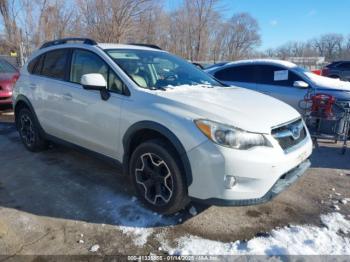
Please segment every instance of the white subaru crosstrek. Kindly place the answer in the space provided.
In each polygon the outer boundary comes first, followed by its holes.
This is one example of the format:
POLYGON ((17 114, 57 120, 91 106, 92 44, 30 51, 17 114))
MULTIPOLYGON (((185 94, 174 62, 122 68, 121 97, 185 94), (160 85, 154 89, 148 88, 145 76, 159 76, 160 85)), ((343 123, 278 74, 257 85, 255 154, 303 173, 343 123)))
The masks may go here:
POLYGON ((306 171, 310 164, 308 159, 312 151, 312 143, 307 129, 298 112, 287 104, 268 96, 242 88, 224 86, 188 62, 154 46, 110 44, 99 44, 90 39, 73 38, 58 40, 46 43, 32 56, 24 67, 14 89, 13 96, 16 124, 25 147, 31 151, 44 149, 47 141, 64 142, 97 154, 121 164, 126 175, 131 177, 139 198, 151 209, 168 215, 183 208, 191 199, 217 205, 248 205, 262 203, 272 198, 292 183, 306 171))

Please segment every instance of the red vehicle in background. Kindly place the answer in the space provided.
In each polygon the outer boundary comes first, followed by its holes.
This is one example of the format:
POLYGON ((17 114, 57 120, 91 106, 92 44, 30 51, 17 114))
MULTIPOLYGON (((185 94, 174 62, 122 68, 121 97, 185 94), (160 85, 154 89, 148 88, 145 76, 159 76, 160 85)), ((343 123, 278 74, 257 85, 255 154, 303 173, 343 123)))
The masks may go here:
POLYGON ((313 73, 318 75, 322 75, 322 70, 320 69, 315 69, 317 70, 312 70, 313 73))
POLYGON ((19 76, 19 72, 15 67, 5 60, 4 59, 0 59, 0 106, 3 105, 12 105, 12 93, 15 82, 18 80, 19 76))

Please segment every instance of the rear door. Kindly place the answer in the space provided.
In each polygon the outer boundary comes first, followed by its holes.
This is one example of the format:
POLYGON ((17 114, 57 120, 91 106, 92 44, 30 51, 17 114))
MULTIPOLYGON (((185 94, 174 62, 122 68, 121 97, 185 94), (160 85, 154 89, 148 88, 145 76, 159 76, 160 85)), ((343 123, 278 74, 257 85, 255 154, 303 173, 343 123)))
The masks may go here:
POLYGON ((67 77, 66 70, 69 59, 69 49, 59 49, 47 52, 42 55, 36 60, 36 64, 31 69, 32 74, 29 78, 29 87, 31 90, 31 96, 30 100, 32 101, 35 111, 41 125, 46 132, 47 133, 54 136, 61 137, 62 135, 62 116, 61 112, 62 108, 62 85, 64 85, 67 77))
POLYGON ((250 89, 255 90, 256 86, 255 81, 255 69, 253 65, 238 65, 236 66, 228 66, 215 72, 214 77, 226 84, 229 85, 242 87, 250 89))
POLYGON ((255 69, 257 86, 256 85, 256 90, 274 97, 285 102, 300 111, 299 101, 303 100, 308 91, 308 88, 300 88, 294 87, 294 81, 306 81, 291 70, 281 67, 273 65, 257 65, 255 69))
POLYGON ((116 157, 118 153, 119 125, 122 102, 127 98, 122 94, 125 86, 115 72, 96 54, 90 51, 82 49, 75 49, 72 53, 69 81, 63 88, 64 105, 62 111, 63 123, 65 133, 64 138, 65 140, 99 153, 112 157, 116 157), (85 90, 80 83, 82 75, 89 73, 98 73, 103 75, 108 84, 111 96, 108 100, 102 100, 100 91, 92 90, 85 90))

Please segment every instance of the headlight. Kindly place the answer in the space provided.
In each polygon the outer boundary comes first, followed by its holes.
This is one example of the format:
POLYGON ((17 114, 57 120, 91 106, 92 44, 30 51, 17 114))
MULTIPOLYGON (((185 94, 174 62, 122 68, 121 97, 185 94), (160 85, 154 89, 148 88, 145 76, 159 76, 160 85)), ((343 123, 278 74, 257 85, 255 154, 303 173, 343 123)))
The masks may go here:
POLYGON ((257 146, 264 146, 273 147, 270 143, 265 137, 264 135, 245 131, 228 125, 218 123, 213 121, 207 120, 194 120, 195 124, 201 131, 201 132, 214 142, 222 146, 238 149, 248 149, 257 146))

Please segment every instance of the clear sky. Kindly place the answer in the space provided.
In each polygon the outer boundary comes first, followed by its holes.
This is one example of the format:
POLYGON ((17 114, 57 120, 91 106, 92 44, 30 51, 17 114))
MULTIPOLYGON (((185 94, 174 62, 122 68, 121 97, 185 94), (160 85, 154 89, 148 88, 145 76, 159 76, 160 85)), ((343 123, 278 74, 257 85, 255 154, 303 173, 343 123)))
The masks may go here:
MULTIPOLYGON (((289 41, 305 41, 326 33, 340 33, 346 35, 350 35, 350 0, 257 0, 222 0, 223 18, 227 18, 238 12, 248 12, 258 21, 261 30, 262 44, 260 49, 274 48, 289 41)), ((166 0, 166 8, 170 10, 177 7, 182 0, 166 0)))

